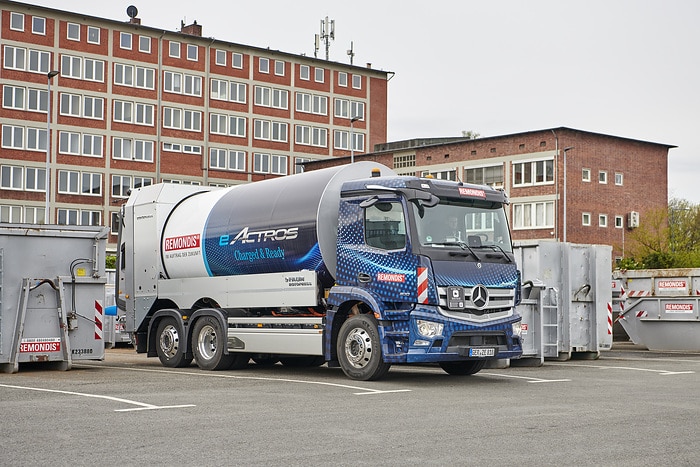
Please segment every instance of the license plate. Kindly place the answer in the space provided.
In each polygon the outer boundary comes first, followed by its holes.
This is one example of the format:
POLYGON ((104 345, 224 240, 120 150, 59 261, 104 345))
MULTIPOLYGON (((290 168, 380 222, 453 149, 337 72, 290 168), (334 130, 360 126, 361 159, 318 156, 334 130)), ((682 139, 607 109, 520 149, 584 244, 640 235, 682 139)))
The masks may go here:
POLYGON ((495 356, 495 349, 493 348, 470 348, 469 351, 469 356, 472 357, 490 357, 495 356))

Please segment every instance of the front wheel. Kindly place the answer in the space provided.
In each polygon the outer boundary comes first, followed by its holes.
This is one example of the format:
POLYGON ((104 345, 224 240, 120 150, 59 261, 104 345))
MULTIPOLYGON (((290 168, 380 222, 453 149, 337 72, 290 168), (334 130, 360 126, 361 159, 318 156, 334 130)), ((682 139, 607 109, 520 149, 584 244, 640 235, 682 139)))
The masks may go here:
POLYGON ((249 359, 249 354, 234 354, 236 353, 225 354, 225 348, 226 338, 217 319, 209 316, 206 316, 197 320, 193 330, 192 346, 195 362, 201 369, 208 370, 219 370, 231 368, 239 368, 247 364, 249 359))
POLYGON ((469 361, 460 361, 440 362, 441 368, 447 373, 451 375, 461 376, 468 375, 473 375, 483 369, 486 363, 486 360, 473 360, 469 361))
POLYGON ((175 318, 171 317, 167 317, 160 320, 156 332, 156 352, 163 366, 174 368, 188 366, 192 361, 192 357, 186 357, 185 344, 181 340, 180 329, 175 318))
POLYGON ((343 372, 351 379, 366 381, 379 379, 386 375, 390 368, 391 364, 383 362, 377 322, 371 315, 363 314, 351 317, 343 323, 338 336, 337 347, 338 359, 343 372))

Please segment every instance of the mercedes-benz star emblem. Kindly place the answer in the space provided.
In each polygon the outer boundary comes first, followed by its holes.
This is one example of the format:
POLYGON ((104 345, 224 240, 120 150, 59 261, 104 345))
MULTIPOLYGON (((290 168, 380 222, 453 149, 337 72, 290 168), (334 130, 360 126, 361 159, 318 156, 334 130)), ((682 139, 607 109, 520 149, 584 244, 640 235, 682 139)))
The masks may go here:
POLYGON ((477 285, 472 289, 471 296, 471 300, 475 307, 480 310, 484 309, 488 304, 489 300, 489 296, 488 291, 483 285, 477 285))

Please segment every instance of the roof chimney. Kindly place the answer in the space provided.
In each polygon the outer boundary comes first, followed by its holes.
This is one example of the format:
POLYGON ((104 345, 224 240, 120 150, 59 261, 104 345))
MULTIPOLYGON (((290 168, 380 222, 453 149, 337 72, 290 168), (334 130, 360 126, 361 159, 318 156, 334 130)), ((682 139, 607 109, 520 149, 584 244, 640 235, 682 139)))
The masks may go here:
POLYGON ((193 23, 193 24, 185 26, 184 21, 181 21, 181 33, 201 37, 202 35, 202 26, 198 24, 196 20, 193 23))

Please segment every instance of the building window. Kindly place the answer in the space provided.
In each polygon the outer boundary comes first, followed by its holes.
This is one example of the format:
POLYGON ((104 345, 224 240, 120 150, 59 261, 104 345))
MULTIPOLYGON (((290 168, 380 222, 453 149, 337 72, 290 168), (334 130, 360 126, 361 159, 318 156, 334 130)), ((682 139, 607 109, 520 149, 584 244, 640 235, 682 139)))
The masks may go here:
POLYGON ((24 110, 25 102, 24 95, 25 97, 25 88, 21 87, 16 87, 8 85, 3 85, 3 107, 13 109, 24 110))
POLYGON ((113 121, 117 122, 126 123, 131 123, 133 120, 133 102, 120 101, 116 100, 114 102, 114 106, 113 121))
POLYGON ((348 85, 348 77, 347 73, 343 72, 338 72, 338 85, 342 87, 347 87, 348 85))
POLYGON ((599 171, 599 183, 602 184, 607 184, 607 171, 599 171))
POLYGON ((393 155, 393 165, 395 169, 402 168, 415 167, 416 163, 416 158, 415 154, 411 154, 407 155, 393 155))
POLYGON ((49 69, 50 61, 50 53, 42 51, 34 50, 30 49, 29 54, 28 71, 40 73, 48 73, 49 69))
POLYGON ((129 86, 133 86, 133 82, 134 68, 132 65, 127 65, 119 63, 115 63, 114 68, 114 83, 118 85, 129 86))
POLYGON ((295 132, 295 141, 297 144, 320 147, 327 147, 327 134, 328 130, 326 128, 301 125, 297 125, 295 132))
POLYGON ((98 27, 88 26, 87 29, 87 42, 93 44, 100 44, 100 30, 98 27))
POLYGON ((303 173, 304 171, 304 167, 303 163, 308 162, 309 162, 313 159, 301 157, 295 157, 294 160, 294 173, 303 173))
POLYGON ((68 154, 80 154, 80 134, 71 132, 61 131, 59 134, 59 153, 68 154))
POLYGON ((101 211, 95 211, 85 210, 65 209, 58 209, 58 216, 57 223, 60 225, 72 225, 97 226, 101 225, 101 211))
POLYGON ((135 87, 147 89, 154 89, 155 81, 155 70, 150 68, 146 68, 137 66, 135 69, 135 87))
POLYGON ((163 127, 166 128, 176 129, 180 129, 182 125, 181 118, 182 120, 182 113, 181 109, 167 107, 163 107, 163 127))
POLYGON ((243 55, 239 53, 232 53, 232 66, 233 68, 242 69, 243 67, 243 55))
POLYGON ((21 206, 4 205, 0 205, 0 222, 5 223, 22 223, 22 210, 21 206))
POLYGON ((513 229, 529 229, 554 228, 554 201, 544 202, 523 203, 513 204, 513 229))
POLYGON ((362 79, 361 75, 352 74, 352 87, 355 89, 362 89, 362 79))
POLYGON ((139 36, 139 52, 150 54, 151 52, 151 38, 147 36, 139 36))
POLYGON ((171 41, 169 43, 169 56, 173 58, 180 58, 181 50, 181 45, 179 42, 171 41))
POLYGON ((226 51, 222 50, 216 50, 215 53, 215 61, 216 65, 225 66, 226 64, 226 55, 227 57, 226 51))
POLYGON ((191 44, 187 44, 187 60, 193 61, 197 61, 198 59, 198 47, 195 45, 191 44))
POLYGON ((233 171, 245 171, 245 152, 241 151, 210 148, 210 168, 233 171))
POLYGON ((36 151, 46 151, 47 147, 46 142, 47 129, 28 128, 26 129, 27 135, 26 141, 27 139, 26 149, 36 151))
POLYGON ((216 79, 212 78, 210 82, 210 97, 211 99, 228 101, 228 81, 216 79))
POLYGON ((315 70, 315 82, 322 83, 324 82, 325 78, 325 69, 316 67, 315 70))
POLYGON ((149 126, 154 126, 153 116, 154 114, 154 106, 150 104, 146 104, 137 102, 135 105, 135 109, 134 122, 137 124, 149 126))
POLYGON ((210 134, 219 134, 223 135, 227 134, 227 116, 225 115, 212 113, 210 116, 210 134))
POLYGON ((591 170, 587 168, 583 168, 582 171, 582 181, 585 182, 590 182, 591 180, 591 170))
POLYGON ((133 188, 139 188, 143 186, 148 186, 152 184, 152 178, 136 177, 124 176, 116 175, 112 175, 112 186, 111 193, 113 197, 121 198, 125 198, 129 196, 129 191, 133 188))
MULTIPOLYGON (((349 146, 350 136, 350 132, 341 130, 334 130, 334 149, 341 149, 350 150, 350 144, 349 146)), ((364 151, 364 142, 365 136, 363 133, 355 132, 353 133, 354 139, 353 150, 358 151, 364 151)))
POLYGON ((95 195, 102 195, 102 174, 95 173, 58 170, 58 192, 62 194, 95 195))
POLYGON ((312 113, 320 115, 327 115, 327 103, 328 97, 300 92, 296 92, 296 110, 300 112, 312 113))
POLYGON ((4 124, 2 127, 2 147, 12 149, 24 149, 24 128, 19 126, 15 126, 4 124))
POLYGON ((275 60, 275 75, 280 76, 284 76, 285 74, 285 61, 275 60))
POLYGON ((46 169, 40 168, 26 167, 25 190, 27 191, 46 192, 46 169))
POLYGON ((12 12, 10 14, 10 29, 23 32, 24 30, 24 15, 20 13, 12 12))
POLYGON ((104 99, 102 98, 87 96, 85 96, 83 100, 83 117, 93 119, 102 120, 103 118, 104 99))
POLYGON ((28 92, 28 96, 27 109, 31 111, 47 113, 48 109, 48 91, 29 88, 28 92))
POLYGON ((100 82, 104 82, 104 62, 101 60, 97 60, 85 58, 84 63, 84 79, 90 81, 100 82))
POLYGON ((128 50, 132 50, 132 34, 123 32, 121 32, 120 35, 120 48, 128 50))
POLYGON ((229 135, 233 136, 242 137, 246 137, 246 121, 245 117, 229 116, 229 135))
POLYGON ((268 74, 269 72, 269 59, 267 58, 260 58, 259 61, 259 72, 261 73, 268 74))
POLYGON ((67 93, 61 93, 60 102, 60 114, 62 115, 80 117, 80 108, 81 96, 67 93))
POLYGON ((271 88, 267 87, 259 86, 255 86, 254 90, 255 98, 255 104, 260 106, 271 107, 271 88))
POLYGON ((67 39, 70 40, 75 41, 79 41, 80 39, 80 25, 75 23, 68 23, 67 26, 67 39))
POLYGON ((553 159, 545 160, 531 161, 519 163, 513 163, 513 170, 514 174, 513 179, 513 187, 522 186, 535 185, 550 184, 554 182, 553 167, 553 159))
POLYGON ((587 212, 583 212, 585 213, 582 213, 582 225, 585 226, 590 226, 591 224, 591 214, 587 212))
POLYGON ((26 49, 20 48, 15 47, 6 45, 4 48, 4 56, 3 67, 7 69, 25 70, 26 66, 26 49))
POLYGON ((184 94, 189 95, 201 97, 202 79, 200 76, 188 75, 184 75, 184 94))
POLYGON ((623 174, 621 173, 615 173, 615 185, 620 186, 624 185, 623 184, 623 174))
POLYGON ((201 117, 202 113, 200 111, 184 110, 183 115, 184 116, 183 129, 188 131, 201 132, 201 117))
POLYGON ((336 117, 352 119, 352 118, 356 118, 360 120, 364 120, 365 114, 365 106, 364 102, 350 101, 346 99, 335 98, 335 109, 334 114, 336 117))
POLYGON ((300 79, 303 80, 310 80, 310 67, 307 65, 301 65, 300 68, 300 79))
POLYGON ((279 175, 287 175, 287 156, 275 155, 268 154, 254 153, 254 167, 253 171, 256 173, 269 173, 279 175))
POLYGON ((235 102, 242 103, 246 103, 247 87, 246 83, 240 83, 231 81, 230 84, 230 95, 229 97, 230 101, 235 102))
POLYGON ((17 190, 23 190, 23 167, 15 166, 11 166, 3 165, 0 169, 0 187, 4 189, 17 190))
POLYGON ((607 215, 604 214, 600 214, 599 217, 599 226, 602 227, 606 227, 608 226, 607 215))
POLYGON ((494 166, 473 168, 469 168, 465 167, 465 181, 468 183, 482 185, 487 185, 499 188, 503 188, 504 184, 504 170, 503 165, 498 165, 494 166))
POLYGON ((615 216, 615 228, 623 228, 624 224, 624 217, 622 216, 615 216))
POLYGON ((182 74, 169 71, 165 71, 164 74, 163 87, 164 91, 174 93, 182 93, 182 74))
POLYGON ((46 35, 46 19, 42 17, 33 16, 32 19, 32 33, 40 35, 46 35))
POLYGON ((77 79, 81 79, 82 58, 68 55, 63 55, 61 61, 61 77, 67 77, 77 79))

